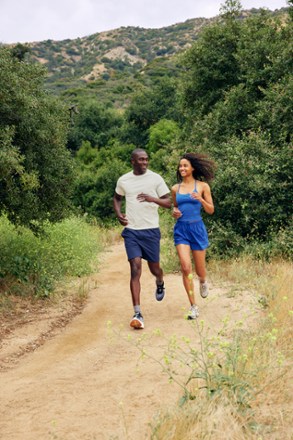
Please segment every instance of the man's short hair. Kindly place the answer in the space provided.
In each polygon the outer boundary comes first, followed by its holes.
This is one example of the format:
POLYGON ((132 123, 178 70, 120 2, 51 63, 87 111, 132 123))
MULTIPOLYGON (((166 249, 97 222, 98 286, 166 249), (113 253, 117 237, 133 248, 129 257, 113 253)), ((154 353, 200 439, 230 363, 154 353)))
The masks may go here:
POLYGON ((131 154, 131 159, 133 159, 137 154, 141 153, 145 153, 147 152, 143 149, 141 148, 137 148, 133 150, 131 154))

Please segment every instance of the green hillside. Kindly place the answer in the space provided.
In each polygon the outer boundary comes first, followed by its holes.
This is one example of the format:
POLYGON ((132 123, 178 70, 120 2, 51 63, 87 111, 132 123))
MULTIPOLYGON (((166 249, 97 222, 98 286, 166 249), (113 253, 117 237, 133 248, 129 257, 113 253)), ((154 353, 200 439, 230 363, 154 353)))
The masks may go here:
MULTIPOLYGON (((219 21, 221 17, 215 17, 210 19, 202 18, 191 19, 187 21, 158 29, 147 29, 136 27, 123 27, 105 32, 97 33, 81 38, 58 41, 48 40, 29 44, 30 52, 29 58, 40 63, 48 69, 48 77, 46 83, 47 88, 57 94, 68 98, 71 102, 78 101, 83 97, 95 96, 104 103, 111 104, 119 108, 127 105, 132 94, 140 85, 152 83, 162 76, 176 76, 179 69, 176 56, 191 46, 205 27, 219 21)), ((240 20, 259 13, 258 9, 241 12, 240 20)), ((283 10, 279 10, 271 14, 281 14, 283 10)))

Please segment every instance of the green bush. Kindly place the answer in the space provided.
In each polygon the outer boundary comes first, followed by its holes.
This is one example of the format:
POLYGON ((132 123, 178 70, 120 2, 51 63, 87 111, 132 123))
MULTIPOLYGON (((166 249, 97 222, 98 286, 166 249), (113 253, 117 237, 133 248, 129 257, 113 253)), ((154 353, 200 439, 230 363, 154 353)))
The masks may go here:
POLYGON ((234 230, 232 224, 228 223, 224 224, 220 222, 214 222, 208 230, 209 234, 210 248, 209 246, 208 256, 212 258, 220 258, 227 259, 232 258, 238 255, 243 251, 245 244, 245 240, 238 234, 234 230))
POLYGON ((21 294, 32 294, 39 297, 50 295, 56 282, 67 276, 80 276, 90 273, 97 259, 97 255, 101 248, 101 234, 100 230, 89 225, 84 219, 73 217, 53 225, 47 222, 44 227, 42 234, 38 236, 34 235, 31 230, 24 227, 17 227, 11 224, 6 217, 0 217, 0 237, 2 246, 0 252, 0 275, 2 279, 0 283, 0 288, 8 293, 21 294))
POLYGON ((278 233, 273 234, 272 237, 264 242, 254 241, 246 245, 244 249, 244 254, 250 255, 254 258, 259 259, 266 261, 270 261, 274 259, 284 259, 290 261, 293 257, 293 231, 292 224, 288 226, 281 228, 278 233))
POLYGON ((113 207, 113 199, 116 183, 119 177, 130 170, 130 155, 134 145, 124 146, 115 145, 96 151, 96 158, 87 166, 87 161, 95 150, 83 148, 82 153, 77 156, 80 170, 77 176, 73 203, 83 212, 100 220, 107 222, 115 217, 113 207))
POLYGON ((66 141, 69 125, 67 108, 60 100, 45 92, 44 88, 45 70, 40 64, 20 61, 21 53, 15 54, 5 47, 0 47, 0 94, 1 98, 0 117, 0 213, 6 213, 13 222, 29 226, 32 222, 45 220, 58 221, 66 217, 72 208, 70 198, 72 193, 74 177, 73 161, 66 147, 66 141))
POLYGON ((269 139, 263 134, 253 132, 241 139, 232 138, 227 142, 210 148, 213 156, 217 158, 218 167, 215 180, 212 186, 212 190, 216 209, 211 222, 218 221, 225 226, 231 224, 234 233, 250 240, 269 240, 273 233, 277 233, 281 227, 288 225, 292 214, 292 206, 290 198, 292 187, 291 173, 292 169, 292 159, 287 145, 276 147, 270 144, 269 139))

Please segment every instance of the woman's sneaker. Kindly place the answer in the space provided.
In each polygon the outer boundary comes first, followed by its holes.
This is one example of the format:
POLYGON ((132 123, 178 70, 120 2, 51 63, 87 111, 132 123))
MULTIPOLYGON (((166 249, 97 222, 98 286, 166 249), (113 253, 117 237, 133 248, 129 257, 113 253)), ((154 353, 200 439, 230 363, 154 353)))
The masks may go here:
POLYGON ((206 281, 202 283, 200 283, 200 294, 202 298, 206 298, 208 296, 209 292, 208 285, 207 281, 206 281))
POLYGON ((197 306, 196 305, 192 305, 194 306, 191 306, 187 316, 187 319, 192 320, 193 320, 199 317, 199 310, 197 306))
POLYGON ((129 325, 135 329, 143 329, 144 327, 144 321, 143 317, 140 312, 136 313, 135 313, 129 325))

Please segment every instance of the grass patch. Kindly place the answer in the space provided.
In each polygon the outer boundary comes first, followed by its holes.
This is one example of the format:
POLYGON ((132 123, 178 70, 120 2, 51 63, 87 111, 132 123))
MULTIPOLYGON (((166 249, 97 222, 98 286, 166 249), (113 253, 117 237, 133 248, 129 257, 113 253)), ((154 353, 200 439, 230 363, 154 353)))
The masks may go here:
MULTIPOLYGON (((289 377, 292 366, 292 322, 293 280, 292 263, 289 257, 289 248, 292 243, 292 235, 281 233, 268 243, 256 243, 244 246, 242 252, 235 251, 232 258, 213 258, 213 246, 208 250, 207 259, 208 278, 214 283, 228 287, 228 295, 231 300, 240 292, 253 291, 263 308, 263 315, 256 328, 245 330, 236 322, 228 337, 224 327, 216 337, 210 337, 208 327, 195 324, 195 340, 199 341, 200 346, 191 346, 189 341, 165 340, 166 350, 164 359, 156 359, 160 364, 164 373, 181 387, 183 392, 181 402, 157 417, 152 424, 152 440, 210 439, 215 440, 229 439, 234 440, 263 440, 281 438, 285 440, 292 440, 292 382, 289 377), (183 373, 182 365, 189 370, 183 373)), ((172 238, 173 224, 165 215, 162 224, 162 264, 165 272, 176 272, 180 268, 172 238)), ((148 355, 143 344, 137 348, 141 350, 142 357, 148 355)))
MULTIPOLYGON (((210 272, 217 281, 231 282, 243 287, 253 289, 261 297, 266 299, 264 316, 257 327, 248 331, 241 330, 236 322, 231 338, 227 341, 223 338, 224 332, 220 331, 216 339, 211 338, 197 325, 198 338, 201 342, 200 352, 190 350, 184 362, 193 366, 185 384, 187 388, 185 392, 186 405, 164 415, 158 423, 154 425, 152 439, 159 439, 222 439, 224 431, 226 439, 272 439, 279 438, 292 439, 292 383, 289 378, 292 364, 292 284, 293 279, 292 268, 288 262, 282 261, 268 263, 258 262, 250 258, 246 257, 237 261, 210 263, 210 272), (197 361, 200 356, 201 364, 197 361)), ((176 360, 177 354, 172 355, 176 360)))
POLYGON ((46 223, 41 235, 34 235, 31 230, 11 224, 6 217, 0 217, 0 238, 1 242, 0 259, 0 292, 4 295, 11 295, 42 297, 47 297, 51 295, 57 283, 66 277, 80 277, 88 274, 97 269, 98 261, 98 255, 112 238, 114 232, 107 234, 107 230, 96 225, 90 225, 84 219, 73 217, 56 224, 46 223))
POLYGON ((210 262, 210 271, 215 282, 234 284, 241 290, 253 289, 257 295, 261 295, 266 298, 266 303, 257 325, 245 330, 242 321, 223 320, 222 328, 215 333, 202 319, 190 323, 194 332, 194 337, 188 338, 174 335, 167 339, 158 328, 152 335, 145 334, 138 338, 128 335, 126 340, 138 349, 141 363, 147 357, 158 363, 163 374, 172 382, 176 383, 182 390, 182 396, 179 402, 171 404, 152 421, 150 439, 155 440, 209 439, 216 440, 228 439, 235 440, 263 440, 280 438, 287 440, 292 439, 292 384, 290 377, 292 362, 291 340, 292 334, 292 271, 289 263, 282 261, 268 263, 258 262, 246 257, 237 261, 210 262), (149 348, 159 344, 153 338, 160 338, 159 345, 165 348, 158 359, 149 348))

